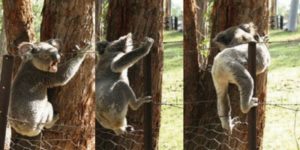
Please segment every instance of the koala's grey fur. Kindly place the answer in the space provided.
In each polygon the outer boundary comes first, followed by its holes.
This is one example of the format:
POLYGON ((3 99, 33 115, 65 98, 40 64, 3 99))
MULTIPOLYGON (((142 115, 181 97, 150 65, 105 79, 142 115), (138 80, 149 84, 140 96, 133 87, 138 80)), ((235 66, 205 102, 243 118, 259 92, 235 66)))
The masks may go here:
POLYGON ((134 92, 130 86, 127 74, 128 68, 135 64, 139 60, 148 54, 153 43, 153 39, 149 38, 145 38, 144 43, 138 48, 133 50, 132 36, 131 33, 127 35, 119 38, 119 39, 112 42, 101 42, 97 43, 97 50, 100 54, 100 58, 96 70, 96 118, 99 123, 105 128, 113 130, 117 135, 125 133, 128 128, 133 128, 127 124, 126 116, 128 108, 128 104, 133 110, 137 110, 143 103, 151 102, 151 96, 142 97, 137 99, 134 92))
POLYGON ((231 27, 217 34, 215 38, 213 40, 214 43, 216 43, 220 50, 238 45, 247 43, 251 41, 255 41, 254 36, 256 33, 255 25, 252 23, 245 23, 247 24, 243 24, 236 26, 231 27))
POLYGON ((216 45, 221 45, 220 48, 225 48, 214 58, 214 62, 212 68, 212 76, 216 91, 217 95, 217 102, 218 114, 220 118, 223 128, 228 130, 231 133, 234 126, 237 120, 231 118, 231 108, 228 93, 228 87, 229 83, 236 84, 240 93, 240 108, 243 113, 247 113, 251 108, 257 106, 258 102, 257 98, 252 97, 254 85, 253 80, 250 74, 247 69, 248 55, 248 44, 243 44, 254 40, 258 42, 257 44, 256 59, 256 74, 259 74, 265 71, 270 64, 270 55, 268 49, 265 44, 263 38, 258 35, 252 35, 247 32, 242 31, 237 27, 233 27, 219 33, 217 37, 221 34, 224 36, 229 35, 227 40, 223 42, 219 38, 215 38, 214 42, 218 44, 216 45), (235 39, 242 37, 249 37, 247 42, 247 40, 235 39))
POLYGON ((58 67, 60 59, 59 48, 62 46, 58 40, 53 39, 46 42, 31 43, 27 42, 23 42, 18 46, 19 52, 22 57, 22 63, 17 73, 12 86, 11 98, 9 110, 9 122, 12 128, 18 133, 25 136, 37 136, 43 128, 51 128, 59 118, 58 115, 54 115, 52 104, 48 101, 47 94, 47 89, 50 88, 64 85, 75 75, 79 68, 85 57, 85 52, 82 52, 58 67))

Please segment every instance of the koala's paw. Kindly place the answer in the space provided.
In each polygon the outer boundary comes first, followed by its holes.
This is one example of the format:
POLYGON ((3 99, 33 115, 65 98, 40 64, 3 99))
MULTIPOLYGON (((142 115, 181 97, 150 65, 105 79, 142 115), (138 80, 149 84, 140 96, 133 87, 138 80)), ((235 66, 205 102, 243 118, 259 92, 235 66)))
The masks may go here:
POLYGON ((146 96, 142 98, 139 99, 145 103, 153 102, 152 101, 152 97, 150 96, 146 96))
POLYGON ((144 42, 148 45, 152 45, 154 43, 154 39, 153 39, 149 37, 145 37, 144 42))
POLYGON ((126 132, 131 132, 135 131, 134 127, 130 125, 127 125, 126 130, 126 132))
POLYGON ((59 114, 57 114, 59 113, 55 114, 52 120, 45 125, 45 128, 48 129, 52 128, 59 119, 59 114))
POLYGON ((119 136, 125 133, 126 132, 120 129, 117 129, 115 130, 114 131, 117 136, 119 136))
POLYGON ((75 46, 73 49, 74 52, 77 52, 77 55, 80 56, 85 56, 88 51, 91 50, 92 46, 91 44, 85 43, 83 43, 87 46, 83 47, 78 47, 80 46, 76 45, 75 46))
POLYGON ((254 97, 252 97, 249 103, 249 110, 253 107, 257 107, 258 105, 258 98, 254 97))
POLYGON ((242 123, 238 120, 240 119, 237 117, 231 119, 231 117, 224 117, 220 119, 221 121, 222 128, 228 131, 228 134, 232 134, 232 131, 233 129, 236 125, 242 123))

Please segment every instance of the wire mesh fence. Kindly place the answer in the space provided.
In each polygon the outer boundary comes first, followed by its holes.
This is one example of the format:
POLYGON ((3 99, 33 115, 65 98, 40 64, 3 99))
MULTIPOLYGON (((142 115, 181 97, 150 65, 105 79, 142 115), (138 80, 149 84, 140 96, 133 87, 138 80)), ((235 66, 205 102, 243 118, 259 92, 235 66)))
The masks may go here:
MULTIPOLYGON (((201 118, 192 121, 197 122, 202 125, 188 126, 184 126, 184 131, 187 136, 184 140, 184 145, 190 145, 191 149, 228 149, 236 150, 245 149, 248 143, 247 136, 247 129, 248 125, 247 120, 247 116, 239 116, 238 123, 234 128, 232 134, 230 134, 222 128, 219 120, 219 116, 215 115, 214 117, 212 114, 208 120, 201 120, 201 118)), ((269 132, 275 132, 271 128, 280 130, 277 134, 278 137, 282 136, 287 137, 287 141, 290 145, 289 149, 295 149, 299 150, 300 136, 300 130, 299 116, 300 104, 295 103, 272 101, 267 101, 266 103, 262 103, 259 105, 266 105, 266 111, 276 111, 286 113, 289 115, 284 117, 287 122, 276 120, 271 122, 267 121, 270 116, 266 115, 266 119, 265 132, 263 136, 258 136, 257 139, 264 139, 265 143, 272 140, 272 143, 277 143, 278 145, 282 145, 282 139, 278 138, 272 138, 269 132)), ((62 138, 47 138, 43 133, 38 137, 30 139, 31 138, 13 137, 11 139, 11 149, 65 149, 65 145, 61 146, 57 145, 57 141, 64 142, 68 145, 71 145, 79 149, 88 149, 87 147, 83 147, 78 143, 73 142, 73 137, 69 137, 67 136, 69 132, 75 132, 79 130, 85 130, 85 128, 93 128, 92 126, 88 127, 84 127, 80 126, 59 124, 61 125, 56 125, 52 128, 46 131, 59 136, 56 137, 64 137, 62 138)), ((97 140, 96 149, 104 148, 97 146, 99 142, 103 146, 112 149, 125 149, 123 150, 132 149, 133 146, 140 147, 144 147, 144 141, 142 140, 144 133, 144 129, 139 128, 134 131, 117 137, 111 130, 102 130, 95 137, 101 140, 97 140), (102 135, 109 136, 113 138, 102 138, 102 135)), ((185 104, 194 104, 189 102, 184 103, 179 98, 177 102, 164 100, 160 103, 154 103, 154 105, 158 105, 164 109, 173 109, 176 111, 182 111, 185 104)), ((269 42, 269 44, 289 43, 296 44, 295 41, 276 41, 272 42, 269 42)), ((266 149, 277 149, 276 144, 263 144, 266 149)), ((210 100, 208 101, 196 102, 195 104, 215 103, 217 100, 210 100)), ((83 139, 88 137, 79 137, 83 139)), ((212 110, 217 108, 216 105, 212 110)), ((173 126, 171 122, 169 126, 173 126)), ((159 130, 154 127, 154 130, 159 130)), ((95 135, 89 135, 92 137, 95 135)))

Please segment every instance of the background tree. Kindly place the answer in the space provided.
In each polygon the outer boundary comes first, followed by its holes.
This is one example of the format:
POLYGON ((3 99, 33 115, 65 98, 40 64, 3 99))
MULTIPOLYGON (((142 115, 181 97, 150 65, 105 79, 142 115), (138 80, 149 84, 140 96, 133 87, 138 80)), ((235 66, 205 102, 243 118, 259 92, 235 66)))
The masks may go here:
MULTIPOLYGON (((9 54, 17 54, 17 45, 24 41, 33 41, 34 39, 33 15, 31 5, 32 5, 31 0, 16 0, 12 1, 8 0, 2 0, 3 4, 4 23, 4 27, 6 39, 7 41, 7 45, 6 49, 9 54)), ((20 64, 20 59, 16 59, 15 62, 15 71, 18 67, 19 62, 20 64)))
POLYGON ((299 0, 291 0, 290 9, 288 21, 288 25, 287 27, 288 31, 295 32, 297 29, 297 20, 299 4, 299 0))
MULTIPOLYGON (((2 32, 3 30, 6 34, 0 37, 6 37, 6 43, 1 43, 6 45, 5 47, 2 45, 7 52, 7 53, 12 54, 17 54, 17 44, 18 46, 21 42, 28 41, 32 41, 34 40, 34 36, 33 17, 31 5, 31 0, 13 0, 15 1, 7 0, 2 0, 3 10, 3 17, 2 24, 3 22, 3 27, 2 32)), ((14 63, 14 73, 17 70, 21 61, 20 59, 16 57, 14 63)), ((6 145, 8 148, 9 142, 9 141, 7 141, 6 145)), ((15 136, 14 132, 12 136, 15 136)), ((9 132, 8 130, 7 133, 9 132)))
MULTIPOLYGON (((213 62, 213 59, 219 51, 214 44, 211 44, 210 53, 208 57, 208 65, 199 64, 199 67, 203 68, 203 70, 197 71, 198 61, 190 61, 191 65, 196 66, 192 69, 187 71, 185 75, 193 76, 189 74, 198 74, 198 76, 194 75, 200 83, 187 85, 185 85, 190 87, 184 89, 186 106, 185 104, 185 148, 189 149, 199 147, 203 147, 213 149, 228 149, 232 148, 237 149, 247 149, 247 145, 240 143, 242 141, 247 142, 247 127, 244 125, 238 126, 239 131, 234 131, 232 136, 237 138, 230 138, 221 132, 222 131, 217 113, 216 101, 216 97, 210 71, 211 66, 213 62), (194 87, 196 92, 188 91, 194 87), (216 139, 214 140, 208 140, 210 139, 216 139), (217 140, 220 143, 216 143, 217 140)), ((240 0, 233 2, 229 0, 220 0, 214 2, 211 18, 212 23, 211 38, 214 38, 217 33, 229 27, 243 23, 246 23, 252 21, 257 25, 258 33, 263 34, 268 33, 268 23, 269 19, 268 8, 268 0, 256 1, 254 4, 252 1, 240 0)), ((263 134, 265 115, 265 107, 264 103, 266 98, 266 73, 260 74, 257 79, 257 96, 261 102, 258 108, 257 130, 258 129, 257 147, 261 147, 263 134)), ((241 120, 244 121, 246 116, 240 112, 239 105, 239 95, 236 86, 230 86, 229 91, 231 100, 232 112, 232 116, 240 116, 241 120)), ((185 0, 185 9, 193 9, 193 5, 188 4, 193 0, 185 0)), ((186 24, 185 29, 192 28, 196 24, 186 24)), ((188 77, 185 77, 185 84, 190 83, 188 77)), ((184 55, 184 59, 190 59, 190 55, 184 55)), ((186 14, 185 17, 191 17, 188 15, 194 15, 194 13, 186 14)), ((185 48, 185 51, 189 51, 190 49, 185 48)), ((192 53, 196 54, 195 49, 192 53)))
MULTIPOLYGON (((155 105, 161 102, 161 90, 163 59, 162 43, 163 25, 163 14, 161 11, 163 7, 163 1, 159 0, 142 0, 138 1, 132 0, 123 1, 115 0, 111 0, 109 4, 107 20, 108 21, 107 32, 107 40, 110 41, 117 39, 121 36, 126 34, 132 31, 134 40, 137 44, 146 36, 152 37, 155 41, 150 54, 145 58, 129 69, 129 74, 130 84, 138 97, 143 96, 150 95, 149 86, 152 90, 153 108, 153 119, 152 123, 153 127, 153 146, 155 150, 157 146, 160 123, 160 105, 155 105), (148 71, 147 71, 151 63, 151 75, 148 71), (152 79, 152 83, 149 83, 150 74, 152 79)), ((137 132, 120 137, 115 136, 111 132, 97 126, 97 149, 125 149, 123 148, 132 149, 144 149, 143 140, 143 132, 137 132)), ((138 130, 143 130, 144 110, 145 109, 141 108, 137 111, 129 111, 127 117, 128 123, 134 126, 138 130)))
MULTIPOLYGON (((52 146, 54 145, 66 149, 93 149, 95 144, 95 93, 94 89, 95 83, 95 57, 94 53, 87 54, 87 56, 76 76, 65 86, 53 89, 48 92, 51 97, 50 99, 55 109, 61 116, 58 124, 70 125, 74 127, 63 126, 53 130, 58 132, 45 131, 44 136, 45 140, 50 139, 65 139, 66 137, 70 140, 68 141, 61 140, 50 142, 52 146)), ((94 0, 64 1, 57 1, 45 0, 42 15, 43 13, 43 18, 41 28, 41 41, 53 38, 58 38, 62 40, 63 44, 62 51, 65 55, 67 59, 71 59, 73 55, 69 55, 75 45, 80 45, 81 48, 87 45, 80 43, 88 43, 93 44, 94 28, 94 18, 93 16, 95 4, 94 0)))

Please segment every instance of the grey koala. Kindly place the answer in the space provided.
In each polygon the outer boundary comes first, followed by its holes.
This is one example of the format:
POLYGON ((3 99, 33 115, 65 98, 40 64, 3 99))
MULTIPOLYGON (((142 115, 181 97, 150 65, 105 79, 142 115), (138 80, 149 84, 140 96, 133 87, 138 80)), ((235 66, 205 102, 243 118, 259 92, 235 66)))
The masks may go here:
POLYGON ((132 36, 130 32, 129 34, 121 37, 117 40, 110 42, 101 42, 97 43, 97 50, 100 56, 98 64, 96 70, 96 118, 99 123, 105 128, 113 130, 115 134, 119 135, 124 133, 129 130, 133 130, 133 127, 127 124, 126 116, 128 108, 128 104, 133 110, 137 110, 143 103, 151 102, 151 96, 142 97, 137 99, 134 92, 130 86, 127 74, 128 68, 135 64, 139 60, 148 54, 153 43, 153 39, 149 38, 145 38, 143 44, 138 48, 133 50, 132 36))
POLYGON ((39 134, 43 128, 51 128, 59 118, 58 114, 54 115, 52 104, 48 101, 47 94, 47 89, 53 87, 65 85, 75 75, 84 59, 86 49, 83 50, 74 57, 63 64, 59 64, 61 56, 59 52, 61 45, 60 40, 52 39, 46 42, 36 42, 38 43, 23 42, 18 46, 19 54, 22 58, 22 63, 17 73, 12 86, 11 98, 9 110, 9 122, 12 128, 18 133, 22 135, 31 137, 39 134))
POLYGON ((231 27, 217 34, 213 41, 218 46, 220 50, 242 44, 245 44, 251 41, 255 41, 254 36, 256 33, 256 29, 255 25, 251 22, 250 23, 246 23, 231 27))
POLYGON ((214 40, 215 43, 220 46, 221 52, 214 58, 214 62, 212 68, 212 76, 217 95, 217 102, 218 114, 223 128, 228 130, 231 134, 234 126, 237 122, 237 118, 231 119, 231 108, 228 93, 228 87, 229 83, 236 84, 240 93, 240 108, 243 113, 247 113, 253 107, 258 106, 258 99, 253 97, 253 91, 254 85, 253 80, 250 74, 247 69, 248 53, 248 44, 243 44, 252 41, 257 41, 256 63, 257 67, 256 74, 259 74, 265 71, 270 64, 270 55, 267 47, 265 44, 265 39, 257 34, 254 34, 243 31, 238 27, 232 27, 228 29, 219 33, 214 40), (227 39, 223 42, 222 39, 227 39), (249 38, 242 38, 247 37, 249 38), (236 39, 241 38, 243 39, 236 39))

